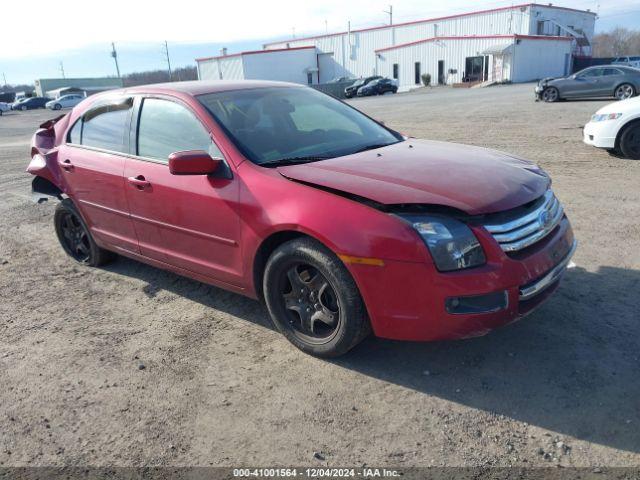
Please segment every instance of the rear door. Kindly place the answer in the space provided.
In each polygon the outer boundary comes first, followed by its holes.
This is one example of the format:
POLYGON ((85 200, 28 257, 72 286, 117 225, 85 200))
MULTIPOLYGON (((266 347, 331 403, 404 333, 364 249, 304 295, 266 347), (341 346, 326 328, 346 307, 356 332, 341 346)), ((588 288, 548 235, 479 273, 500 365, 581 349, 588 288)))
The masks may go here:
POLYGON ((624 72, 617 68, 613 67, 603 68, 603 75, 599 79, 599 83, 598 94, 604 96, 610 96, 614 94, 615 89, 618 85, 624 81, 624 72))
POLYGON ((231 284, 238 284, 241 274, 241 264, 239 242, 239 217, 237 213, 239 188, 237 180, 203 175, 171 175, 168 166, 168 156, 173 152, 189 150, 205 150, 215 157, 225 158, 213 141, 209 132, 187 104, 170 97, 147 97, 138 99, 132 138, 132 157, 127 159, 125 169, 126 192, 141 251, 145 256, 231 284))
POLYGON ((138 244, 133 225, 129 215, 123 180, 126 152, 128 152, 129 126, 133 109, 133 99, 119 97, 101 103, 88 111, 72 125, 67 135, 66 142, 59 148, 58 159, 65 181, 69 187, 69 195, 79 209, 98 243, 105 244, 124 250, 138 252, 138 244))

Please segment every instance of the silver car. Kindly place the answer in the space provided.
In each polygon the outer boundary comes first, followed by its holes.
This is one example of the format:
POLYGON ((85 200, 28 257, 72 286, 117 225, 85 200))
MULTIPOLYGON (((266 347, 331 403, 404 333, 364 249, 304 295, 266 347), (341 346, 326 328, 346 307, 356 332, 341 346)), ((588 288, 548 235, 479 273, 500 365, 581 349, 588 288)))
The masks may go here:
POLYGON ((613 97, 619 100, 623 100, 634 96, 640 92, 640 69, 616 65, 606 65, 587 68, 570 76, 562 78, 546 78, 540 81, 535 88, 536 97, 547 102, 553 102, 563 99, 599 97, 613 97))

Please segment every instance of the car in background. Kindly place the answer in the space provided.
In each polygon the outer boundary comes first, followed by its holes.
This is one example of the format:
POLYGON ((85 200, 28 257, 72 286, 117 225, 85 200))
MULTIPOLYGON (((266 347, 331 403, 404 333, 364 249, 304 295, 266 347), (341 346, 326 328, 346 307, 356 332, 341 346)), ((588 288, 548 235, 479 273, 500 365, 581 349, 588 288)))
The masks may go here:
POLYGON ((514 155, 471 146, 408 138, 332 97, 307 86, 267 81, 207 82, 199 81, 140 86, 92 96, 67 114, 44 123, 32 138, 30 167, 33 193, 60 199, 52 221, 63 251, 81 265, 98 266, 119 254, 257 299, 263 299, 276 328, 301 351, 322 357, 335 357, 350 350, 372 332, 379 337, 419 341, 475 337, 521 318, 540 306, 556 290, 576 247, 571 225, 551 188, 551 178, 538 166, 514 155))
POLYGON ((81 95, 77 94, 68 94, 47 102, 45 106, 50 109, 55 110, 59 110, 63 108, 71 108, 75 106, 82 101, 85 97, 81 95))
POLYGON ((380 79, 374 80, 366 84, 359 88, 357 92, 357 96, 363 96, 382 95, 389 92, 393 93, 397 93, 398 89, 393 80, 386 78, 382 78, 380 79))
POLYGON ((586 124, 583 130, 583 140, 586 144, 605 149, 612 153, 629 159, 640 160, 640 96, 620 102, 611 103, 598 110, 591 118, 590 122, 586 124))
POLYGON ((22 100, 16 103, 12 104, 12 110, 17 110, 24 111, 34 109, 45 108, 46 103, 51 99, 44 97, 29 97, 22 100))
POLYGON ((353 77, 347 76, 343 76, 341 77, 337 77, 333 79, 326 83, 339 83, 343 82, 352 81, 356 79, 353 77))
POLYGON ((536 98, 548 102, 555 102, 560 100, 578 98, 607 97, 613 97, 619 100, 624 100, 632 97, 640 93, 640 69, 623 66, 598 66, 587 68, 567 77, 559 78, 544 78, 535 87, 536 98))
POLYGON ((346 98, 351 98, 356 96, 359 88, 365 85, 374 80, 381 79, 381 76, 369 76, 371 77, 362 78, 357 80, 350 86, 346 87, 344 91, 346 98))
POLYGON ((5 112, 11 110, 11 108, 10 104, 4 102, 0 102, 0 116, 5 112))
POLYGON ((627 56, 623 57, 618 57, 610 63, 613 65, 618 65, 627 66, 635 68, 640 68, 640 56, 627 56))

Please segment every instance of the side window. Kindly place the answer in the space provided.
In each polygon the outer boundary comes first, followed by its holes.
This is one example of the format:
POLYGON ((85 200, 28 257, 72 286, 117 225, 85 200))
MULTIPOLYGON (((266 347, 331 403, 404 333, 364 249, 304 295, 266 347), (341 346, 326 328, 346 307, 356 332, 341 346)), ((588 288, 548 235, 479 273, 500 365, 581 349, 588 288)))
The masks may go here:
POLYGON ((137 155, 167 162, 170 154, 178 151, 195 150, 201 150, 208 151, 212 156, 221 157, 219 150, 214 146, 209 134, 199 120, 186 107, 171 101, 146 97, 143 102, 139 118, 137 142, 137 155))
POLYGON ((603 71, 603 69, 595 68, 597 69, 594 69, 588 70, 583 73, 579 75, 579 78, 590 78, 597 77, 601 75, 603 71))
POLYGON ((91 110, 84 115, 81 140, 82 145, 118 152, 126 153, 125 142, 125 134, 128 134, 127 123, 133 104, 132 98, 124 101, 100 106, 91 110))
POLYGON ((620 70, 612 68, 605 68, 604 71, 603 75, 606 76, 617 75, 621 75, 622 73, 620 70))
POLYGON ((67 142, 72 144, 81 145, 82 118, 78 119, 70 130, 68 135, 67 142))

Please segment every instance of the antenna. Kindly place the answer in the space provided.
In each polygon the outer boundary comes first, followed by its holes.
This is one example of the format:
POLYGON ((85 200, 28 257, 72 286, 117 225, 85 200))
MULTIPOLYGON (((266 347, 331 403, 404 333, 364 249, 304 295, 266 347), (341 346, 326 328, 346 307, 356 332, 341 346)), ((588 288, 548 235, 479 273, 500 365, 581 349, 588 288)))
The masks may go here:
POLYGON ((389 9, 387 12, 385 9, 384 13, 387 13, 389 16, 389 25, 392 25, 393 23, 393 6, 391 5, 389 5, 389 9))
POLYGON ((168 66, 169 80, 172 81, 172 74, 170 60, 169 52, 168 48, 168 44, 166 40, 165 40, 164 44, 164 48, 166 57, 167 64, 168 66))
POLYGON ((65 73, 63 63, 61 60, 59 63, 59 68, 61 72, 62 78, 65 79, 65 73))
POLYGON ((118 61, 117 57, 117 53, 115 47, 115 45, 112 41, 112 49, 111 56, 113 57, 115 64, 118 78, 121 78, 118 61))

